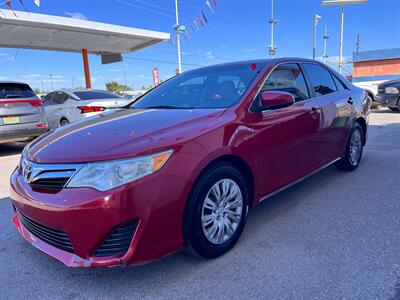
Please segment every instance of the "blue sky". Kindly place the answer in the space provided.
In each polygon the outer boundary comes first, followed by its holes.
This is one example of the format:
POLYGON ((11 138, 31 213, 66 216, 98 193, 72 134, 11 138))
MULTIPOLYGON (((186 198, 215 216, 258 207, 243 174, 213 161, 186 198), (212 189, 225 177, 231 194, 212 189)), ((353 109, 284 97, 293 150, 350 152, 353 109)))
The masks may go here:
MULTIPOLYGON (((270 42, 270 32, 268 21, 271 11, 271 0, 217 0, 216 15, 212 14, 208 9, 204 9, 209 22, 194 38, 182 41, 182 51, 183 71, 201 66, 238 60, 268 57, 267 46, 270 42)), ((79 18, 127 26, 170 32, 175 21, 173 0, 43 0, 40 9, 33 4, 33 0, 25 0, 28 10, 32 12, 79 18)), ((313 15, 316 13, 322 16, 318 29, 318 39, 317 56, 322 56, 323 48, 323 32, 326 24, 330 37, 328 44, 329 63, 336 64, 339 51, 340 7, 322 7, 319 0, 275 0, 275 15, 279 22, 276 27, 276 44, 278 48, 277 56, 312 57, 313 15)), ((80 54, 28 50, 0 49, 0 80, 14 80, 25 81, 40 89, 42 81, 46 91, 51 90, 49 74, 53 74, 53 88, 59 88, 77 86, 84 86, 84 82, 81 58, 80 54)), ((355 48, 357 33, 360 33, 361 50, 373 50, 391 48, 400 48, 400 0, 369 0, 368 4, 345 6, 344 56, 349 60, 355 48)), ((163 43, 131 54, 126 55, 123 63, 101 65, 99 57, 90 55, 90 63, 93 87, 104 88, 105 82, 112 80, 124 83, 123 69, 125 69, 128 84, 138 88, 152 84, 152 70, 156 65, 163 80, 174 74, 176 66, 176 47, 163 43)), ((181 24, 190 24, 199 13, 204 4, 204 0, 179 0, 181 24)), ((22 10, 17 0, 13 0, 14 9, 22 10)), ((345 69, 351 73, 351 65, 346 65, 345 69)))

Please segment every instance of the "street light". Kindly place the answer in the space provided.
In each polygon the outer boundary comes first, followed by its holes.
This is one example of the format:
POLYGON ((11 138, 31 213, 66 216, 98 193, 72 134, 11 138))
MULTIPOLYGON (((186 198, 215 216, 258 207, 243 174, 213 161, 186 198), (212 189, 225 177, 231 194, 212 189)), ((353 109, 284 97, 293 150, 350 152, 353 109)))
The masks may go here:
POLYGON ((179 20, 178 2, 178 0, 175 0, 176 23, 175 27, 177 28, 177 42, 178 60, 178 71, 179 75, 182 71, 181 60, 180 37, 181 35, 179 20))
POLYGON ((321 2, 322 7, 323 6, 340 5, 341 5, 341 21, 340 38, 340 42, 339 63, 339 72, 341 73, 342 72, 342 68, 343 48, 343 37, 344 17, 344 5, 353 4, 365 4, 369 1, 367 0, 325 0, 321 2))
POLYGON ((269 22, 271 26, 271 43, 268 47, 269 49, 269 53, 271 57, 274 57, 276 53, 277 49, 275 45, 274 44, 274 28, 278 21, 278 20, 274 18, 274 0, 271 0, 271 17, 269 20, 269 22))
POLYGON ((314 16, 314 31, 313 48, 313 60, 317 59, 316 58, 316 42, 317 30, 317 26, 319 22, 319 21, 322 17, 316 14, 314 16))
POLYGON ((328 58, 327 49, 327 42, 330 37, 329 37, 327 29, 327 26, 325 26, 325 33, 323 37, 324 41, 324 50, 323 59, 323 63, 326 63, 326 59, 328 58))

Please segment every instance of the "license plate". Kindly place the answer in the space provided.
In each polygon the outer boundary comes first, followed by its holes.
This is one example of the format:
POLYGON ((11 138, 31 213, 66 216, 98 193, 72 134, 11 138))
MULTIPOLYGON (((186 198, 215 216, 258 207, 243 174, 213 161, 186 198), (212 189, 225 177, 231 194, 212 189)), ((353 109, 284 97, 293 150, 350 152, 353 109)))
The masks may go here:
POLYGON ((18 117, 4 117, 3 119, 3 123, 6 124, 13 124, 20 123, 20 118, 18 117))

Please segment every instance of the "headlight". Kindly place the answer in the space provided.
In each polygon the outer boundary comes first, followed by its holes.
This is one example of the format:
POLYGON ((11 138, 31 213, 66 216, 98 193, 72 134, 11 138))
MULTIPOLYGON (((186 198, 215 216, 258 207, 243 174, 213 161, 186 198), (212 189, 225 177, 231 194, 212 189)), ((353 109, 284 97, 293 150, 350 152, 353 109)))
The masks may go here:
POLYGON ((399 90, 395 87, 386 87, 385 89, 385 93, 388 94, 395 94, 399 93, 399 90))
POLYGON ((125 159, 103 162, 88 163, 78 170, 76 174, 72 178, 67 185, 67 187, 91 187, 100 191, 104 191, 132 182, 157 171, 162 168, 171 155, 173 150, 166 151, 131 159, 125 159))

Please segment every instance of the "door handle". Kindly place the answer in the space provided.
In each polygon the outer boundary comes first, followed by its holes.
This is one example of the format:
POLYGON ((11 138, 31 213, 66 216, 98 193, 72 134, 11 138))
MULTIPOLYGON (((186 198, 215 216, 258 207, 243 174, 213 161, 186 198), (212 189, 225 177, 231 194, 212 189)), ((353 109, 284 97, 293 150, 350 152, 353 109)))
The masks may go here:
POLYGON ((315 107, 312 107, 310 113, 311 116, 315 119, 318 117, 319 113, 319 109, 315 107))
POLYGON ((347 103, 351 104, 351 106, 354 102, 352 98, 353 97, 349 97, 347 101, 347 103))

